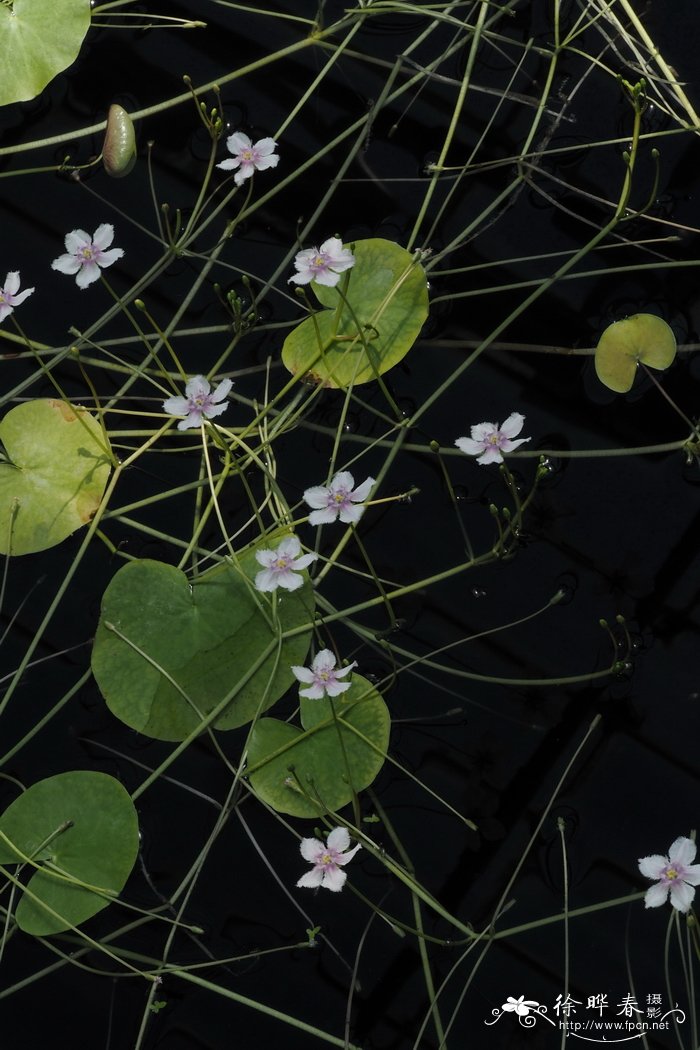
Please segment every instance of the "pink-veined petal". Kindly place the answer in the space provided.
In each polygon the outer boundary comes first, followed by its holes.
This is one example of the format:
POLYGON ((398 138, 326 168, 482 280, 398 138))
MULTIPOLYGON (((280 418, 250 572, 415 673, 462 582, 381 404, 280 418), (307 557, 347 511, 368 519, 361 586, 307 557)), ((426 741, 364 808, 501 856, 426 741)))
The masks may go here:
POLYGON ((74 254, 84 248, 89 246, 92 242, 90 237, 83 229, 77 229, 68 233, 65 237, 64 242, 66 250, 69 254, 74 254))
POLYGON ((302 838, 300 845, 300 851, 303 859, 309 863, 314 864, 317 862, 317 858, 323 854, 325 850, 324 844, 320 840, 313 838, 302 838))
POLYGON ((239 186, 248 178, 254 174, 255 169, 254 165, 247 163, 242 163, 238 171, 234 177, 235 184, 239 186))
POLYGON ((497 424, 488 422, 473 425, 470 430, 471 438, 476 441, 482 443, 488 441, 498 430, 497 424))
POLYGON ((351 682, 327 681, 325 684, 325 693, 330 697, 334 697, 339 695, 351 688, 351 682))
POLYGON ((277 584, 284 589, 292 591, 296 590, 303 585, 304 581, 302 576, 290 570, 276 573, 277 584))
POLYGON ((681 836, 674 841, 669 850, 669 860, 672 866, 680 865, 684 867, 691 864, 695 858, 697 849, 695 844, 691 838, 681 836))
POLYGON ((13 312, 13 307, 12 307, 5 303, 0 303, 0 323, 8 316, 13 312))
POLYGON ((312 670, 306 667, 300 666, 292 666, 291 671, 297 679, 299 681, 306 684, 310 684, 314 682, 315 676, 312 670))
POLYGON ((330 270, 326 270, 312 275, 312 279, 318 284, 329 287, 334 287, 340 282, 340 275, 330 270))
POLYGON ((312 668, 315 673, 328 672, 334 669, 336 665, 336 658, 333 652, 328 649, 323 649, 317 653, 312 662, 312 668))
POLYGON ((694 886, 696 885, 700 885, 700 865, 692 865, 690 866, 684 866, 684 870, 682 878, 686 882, 694 886))
POLYGON ((350 862, 361 847, 362 846, 358 843, 353 849, 346 852, 339 853, 336 859, 336 864, 344 866, 350 862))
POLYGON ((299 689, 299 695, 312 700, 321 699, 328 690, 319 684, 315 683, 304 689, 299 689))
POLYGON ((318 556, 316 553, 311 552, 303 555, 295 559, 292 564, 292 568, 296 571, 304 570, 313 562, 317 560, 318 556))
POLYGON ((29 296, 35 291, 35 288, 31 287, 33 288, 26 289, 22 292, 14 296, 14 307, 21 305, 26 299, 29 296))
POLYGON ((276 551, 269 549, 255 551, 255 557, 258 563, 268 568, 272 566, 277 559, 277 555, 276 551))
POLYGON ((685 882, 676 882, 671 886, 670 893, 671 905, 678 910, 685 913, 689 910, 695 895, 695 890, 693 886, 689 885, 685 882))
POLYGON ((483 443, 475 440, 473 438, 461 437, 455 441, 455 445, 464 453, 470 455, 477 455, 483 451, 483 443))
POLYGON ((335 671, 335 677, 343 677, 352 672, 352 671, 357 665, 357 661, 353 661, 352 663, 335 671))
POLYGON ((329 488, 322 486, 313 486, 305 490, 303 494, 303 500, 311 507, 315 509, 326 509, 328 504, 329 496, 329 488))
POLYGON ((350 492, 354 487, 354 478, 352 474, 346 471, 341 471, 334 476, 329 487, 331 492, 335 494, 340 491, 350 492))
POLYGON ((258 170, 265 170, 276 167, 279 161, 279 156, 275 154, 270 155, 264 155, 259 157, 255 165, 258 170))
POLYGON ((226 142, 226 146, 229 151, 233 153, 240 153, 243 151, 252 147, 252 140, 244 133, 240 132, 236 132, 227 138, 226 142))
POLYGON ((650 887, 647 891, 645 897, 645 908, 662 906, 667 899, 669 889, 668 885, 659 882, 650 887))
POLYGON ((333 892, 339 892, 343 887, 347 878, 346 873, 335 866, 324 871, 322 881, 323 887, 333 892))
POLYGON ((94 247, 101 251, 107 249, 114 239, 114 226, 108 223, 104 223, 99 225, 94 234, 92 241, 94 247))
POLYGON ((327 509, 312 511, 308 518, 309 524, 313 526, 317 526, 323 524, 335 522, 338 516, 338 511, 329 507, 327 509))
POLYGON ((63 273, 67 275, 75 275, 81 268, 82 264, 80 260, 71 254, 63 254, 54 260, 51 265, 52 269, 63 273))
POLYGON ((529 437, 515 440, 507 439, 501 441, 501 450, 507 452, 511 452, 522 444, 531 440, 529 437))
POLYGON ((495 462, 500 463, 504 461, 500 449, 496 446, 488 446, 481 456, 478 457, 477 462, 482 465, 490 464, 495 462))
POLYGON ((115 248, 107 251, 100 251, 96 257, 98 264, 103 268, 110 266, 119 259, 123 257, 124 253, 123 249, 119 248, 115 248))
POLYGON ((296 883, 297 887, 315 888, 319 886, 324 882, 325 874, 322 869, 313 868, 310 872, 305 873, 296 883))
POLYGON ((301 553, 301 544, 299 540, 296 536, 291 535, 281 541, 277 549, 277 557, 282 557, 295 558, 301 553))
POLYGON ((162 407, 164 412, 170 415, 180 416, 187 415, 189 411, 189 403, 187 399, 181 396, 172 396, 164 401, 162 407))
MULTIPOLYGON (((273 153, 277 146, 277 141, 270 137, 265 137, 255 142, 255 151, 262 157, 268 157, 273 153)), ((276 164, 278 158, 275 161, 276 164)))
POLYGON ((304 271, 294 275, 288 279, 288 283, 294 283, 302 285, 310 283, 313 278, 313 274, 309 271, 304 271))
POLYGON ((363 515, 365 507, 361 505, 351 505, 340 509, 338 516, 341 522, 348 524, 351 523, 356 523, 363 515))
POLYGON ((202 422, 202 413, 198 410, 190 410, 190 411, 186 418, 180 421, 177 425, 177 429, 181 431, 200 427, 202 422))
POLYGON ((641 874, 648 878, 656 880, 662 877, 668 865, 668 858, 660 855, 652 855, 638 860, 638 864, 641 874))
POLYGON ((216 405, 214 404, 209 404, 203 408, 203 413, 207 419, 212 419, 221 415, 228 407, 228 403, 216 405))
POLYGON ((223 161, 217 164, 216 167, 223 170, 233 170, 237 168, 240 164, 240 160, 237 158, 228 158, 223 161))
POLYGON ((84 289, 99 279, 100 275, 100 269, 96 262, 92 261, 85 261, 76 275, 76 283, 80 289, 84 289))
POLYGON ((277 586, 277 575, 272 569, 264 569, 256 574, 254 584, 257 590, 264 592, 270 592, 275 590, 277 586))

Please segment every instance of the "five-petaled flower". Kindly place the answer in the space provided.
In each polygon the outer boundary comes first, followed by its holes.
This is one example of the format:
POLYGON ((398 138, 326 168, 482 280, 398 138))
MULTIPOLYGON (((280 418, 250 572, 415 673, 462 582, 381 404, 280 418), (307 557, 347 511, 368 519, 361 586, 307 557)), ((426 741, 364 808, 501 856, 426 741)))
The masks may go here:
POLYGON ((106 268, 124 255, 123 250, 118 248, 107 250, 114 237, 114 228, 111 224, 103 223, 96 230, 92 239, 85 231, 78 229, 67 234, 65 238, 66 253, 55 259, 51 264, 53 269, 68 275, 76 275, 76 283, 81 289, 85 289, 100 277, 100 268, 106 268))
POLYGON ((313 509, 308 519, 311 526, 335 522, 338 518, 345 523, 354 523, 358 521, 365 509, 363 505, 376 479, 369 477, 358 487, 354 489, 354 478, 348 471, 342 471, 335 474, 329 486, 315 486, 306 490, 303 495, 305 502, 313 509))
POLYGON ((0 323, 13 312, 14 308, 22 303, 27 297, 33 293, 35 289, 32 287, 19 293, 20 281, 20 273, 17 271, 11 271, 6 276, 4 288, 0 289, 0 323))
POLYGON ((459 449, 469 455, 475 455, 479 464, 499 463, 503 462, 502 452, 509 453, 531 438, 524 438, 513 440, 521 431, 525 417, 517 412, 513 412, 504 422, 499 429, 498 424, 486 422, 471 426, 471 438, 461 437, 454 442, 459 449))
POLYGON ((314 552, 301 555, 301 543, 295 536, 289 536, 282 541, 276 549, 265 549, 256 551, 255 558, 263 568, 255 577, 255 586, 259 591, 270 592, 280 587, 292 591, 302 586, 304 581, 301 571, 318 558, 314 552))
POLYGON ((525 1000, 524 996, 520 996, 517 1000, 513 997, 508 996, 506 1003, 502 1004, 501 1009, 505 1012, 514 1012, 519 1016, 526 1016, 530 1013, 530 1009, 539 1007, 539 1003, 536 1001, 525 1000))
POLYGON ((665 903, 670 893, 671 905, 680 912, 688 912, 695 895, 695 886, 700 885, 700 865, 692 863, 696 854, 696 846, 692 839, 685 837, 679 837, 674 841, 669 850, 668 856, 654 855, 638 859, 639 870, 646 878, 656 880, 654 885, 647 890, 645 897, 645 907, 656 907, 665 903))
POLYGON ((300 251, 296 256, 294 262, 295 268, 298 272, 290 278, 288 283, 305 284, 315 281, 319 284, 332 287, 338 284, 341 273, 351 268, 355 262, 355 257, 349 249, 344 248, 341 240, 336 237, 331 237, 322 243, 320 249, 316 247, 300 251))
POLYGON ((346 828, 336 827, 328 834, 326 845, 318 839, 308 838, 301 839, 300 850, 304 860, 313 865, 312 870, 304 874, 296 883, 297 887, 309 887, 314 888, 321 886, 337 893, 342 889, 347 877, 341 868, 348 863, 361 847, 359 843, 349 852, 350 837, 346 828))
POLYGON ((312 699, 319 699, 326 695, 334 697, 349 689, 351 682, 338 681, 350 673, 356 665, 356 661, 340 669, 336 669, 336 658, 331 650, 325 649, 318 652, 314 658, 310 668, 295 666, 291 667, 292 672, 301 683, 307 684, 309 688, 299 690, 300 696, 312 699))
POLYGON ((228 403, 222 404, 233 386, 231 379, 222 380, 212 394, 208 380, 204 376, 198 375, 188 381, 185 388, 185 396, 174 396, 167 399, 163 402, 163 409, 167 414, 177 416, 186 416, 178 424, 178 430, 184 430, 200 426, 204 417, 211 419, 218 416, 226 410, 228 403))
POLYGON ((254 174, 256 170, 263 170, 277 166, 280 156, 274 152, 277 145, 276 141, 269 137, 263 138, 253 144, 250 138, 242 132, 237 132, 228 137, 226 145, 232 157, 220 162, 217 167, 224 170, 238 169, 234 177, 235 184, 240 185, 254 174))

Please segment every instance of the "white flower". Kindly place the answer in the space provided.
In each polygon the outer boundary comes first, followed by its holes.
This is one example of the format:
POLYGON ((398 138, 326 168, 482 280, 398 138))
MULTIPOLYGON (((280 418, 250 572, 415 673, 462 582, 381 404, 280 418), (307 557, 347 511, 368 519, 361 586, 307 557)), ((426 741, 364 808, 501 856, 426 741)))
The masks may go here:
POLYGON ((639 859, 639 870, 646 878, 657 880, 655 884, 649 888, 645 896, 645 907, 656 907, 665 903, 670 893, 671 905, 679 911, 687 913, 695 895, 695 886, 700 885, 700 865, 692 864, 696 854, 696 846, 692 839, 685 837, 679 837, 674 841, 669 850, 668 856, 653 855, 639 859))
POLYGON ((354 266, 355 258, 350 250, 343 248, 342 241, 336 237, 331 237, 322 243, 320 249, 316 247, 300 251, 296 256, 294 262, 295 268, 298 272, 290 278, 288 283, 307 284, 313 280, 322 285, 335 286, 339 281, 341 273, 354 266))
POLYGON ((345 523, 356 523, 366 509, 362 505, 368 496, 375 480, 370 476, 354 490, 354 478, 348 471, 341 471, 334 476, 329 486, 317 486, 307 489, 302 497, 310 507, 314 508, 308 519, 311 525, 335 522, 338 518, 345 523))
POLYGON ((317 839, 305 838, 301 840, 300 849, 303 858, 314 867, 296 882, 297 887, 316 887, 321 886, 337 893, 342 889, 347 877, 341 867, 347 864, 362 846, 358 843, 353 849, 346 853, 350 842, 348 830, 342 827, 336 827, 327 835, 327 846, 317 839))
POLYGON ((301 548, 300 541, 294 536, 289 536, 280 543, 276 549, 265 549, 256 551, 255 557, 259 564, 265 567, 255 576, 255 587, 262 592, 271 592, 280 587, 291 591, 302 587, 304 580, 300 572, 319 557, 314 553, 308 553, 300 556, 301 548))
POLYGON ((92 241, 85 231, 78 229, 67 234, 65 238, 66 253, 55 259, 51 264, 53 269, 69 275, 76 275, 76 283, 83 290, 100 277, 100 268, 106 268, 124 255, 123 249, 116 248, 106 251, 114 238, 114 229, 111 224, 103 223, 95 231, 92 241))
POLYGON ((163 402, 163 409, 168 415, 185 416, 178 424, 178 430, 184 430, 201 426, 203 416, 210 419, 218 416, 226 410, 228 403, 224 404, 219 403, 226 398, 233 385, 230 379, 222 380, 212 394, 209 382, 205 377, 198 375, 189 380, 185 388, 185 396, 174 396, 167 399, 163 402))
POLYGON ((0 289, 0 323, 12 313, 14 308, 19 305, 30 295, 36 290, 33 287, 18 294, 20 285, 20 273, 17 271, 11 271, 6 276, 4 288, 0 289))
POLYGON ((229 137, 226 142, 227 149, 233 156, 219 163, 217 167, 224 170, 239 169, 234 176, 235 183, 240 186, 244 181, 252 176, 256 170, 263 170, 277 166, 280 157, 274 151, 277 145, 276 141, 269 137, 258 140, 254 145, 248 136, 241 132, 236 132, 229 137))
POLYGON ((465 454, 478 456, 477 462, 482 465, 492 463, 499 463, 503 462, 502 452, 510 452, 531 438, 524 438, 513 440, 520 432, 525 418, 522 414, 514 412, 505 421, 499 429, 498 425, 493 423, 481 423, 471 427, 471 438, 461 437, 454 442, 465 454))
POLYGON ((351 673, 352 669, 357 666, 356 661, 343 668, 336 670, 336 659, 331 650, 325 649, 319 652, 313 660, 310 668, 295 666, 291 667, 292 672, 301 683, 308 684, 310 688, 298 690, 300 696, 312 699, 319 699, 326 695, 334 697, 349 689, 352 683, 339 681, 339 679, 351 673))

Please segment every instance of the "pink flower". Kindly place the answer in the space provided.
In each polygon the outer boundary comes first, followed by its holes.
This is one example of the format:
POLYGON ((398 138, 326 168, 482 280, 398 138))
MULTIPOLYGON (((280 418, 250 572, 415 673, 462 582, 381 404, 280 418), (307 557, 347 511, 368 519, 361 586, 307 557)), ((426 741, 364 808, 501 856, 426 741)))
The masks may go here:
POLYGON ((646 878, 657 880, 655 884, 649 888, 645 896, 645 908, 656 907, 665 903, 670 893, 671 905, 679 911, 688 912, 695 895, 695 886, 700 885, 700 865, 692 864, 696 854, 696 846, 692 839, 685 837, 679 837, 674 841, 669 850, 668 856, 653 855, 639 859, 639 870, 646 878))
POLYGON ((335 522, 338 518, 345 523, 356 523, 362 515, 365 508, 361 505, 368 496, 375 480, 370 476, 354 490, 354 478, 348 471, 336 473, 328 487, 317 486, 307 489, 303 496, 306 503, 314 509, 308 519, 311 525, 335 522))
POLYGON ((318 558, 316 553, 308 553, 300 556, 301 544, 295 536, 289 536, 280 543, 276 549, 257 550, 255 556, 259 564, 265 567, 255 576, 255 588, 264 592, 271 592, 279 587, 292 591, 297 589, 303 585, 304 580, 300 572, 318 558))
POLYGON ((66 253, 55 259, 51 264, 53 269, 68 275, 76 275, 77 286, 83 290, 100 277, 100 268, 106 268, 124 255, 123 250, 118 248, 106 251, 114 238, 114 229, 111 224, 103 223, 95 231, 92 240, 85 231, 78 229, 67 234, 65 238, 66 253))
POLYGON ((338 284, 341 273, 355 265, 355 258, 350 250, 343 248, 342 241, 336 237, 331 237, 322 243, 320 249, 314 247, 298 252, 293 263, 298 272, 290 278, 288 283, 307 284, 313 280, 322 285, 333 287, 338 284))
POLYGON ((497 424, 491 423, 481 423, 471 427, 471 438, 461 437, 454 442, 465 454, 478 456, 477 462, 482 465, 492 463, 499 463, 503 462, 502 452, 510 452, 531 438, 524 438, 512 441, 521 431, 525 417, 521 413, 514 412, 505 421, 499 429, 497 424))
POLYGON ((12 313, 14 308, 19 305, 30 295, 36 290, 34 288, 26 289, 22 292, 18 294, 20 285, 20 273, 17 271, 11 271, 6 276, 5 285, 0 291, 0 323, 12 313))
POLYGON ((234 176, 235 183, 240 186, 244 181, 252 176, 256 170, 263 170, 277 166, 280 157, 274 153, 277 143, 269 137, 258 140, 254 145, 248 136, 241 132, 236 132, 229 137, 226 142, 227 149, 233 156, 219 163, 217 167, 224 170, 239 169, 234 176))
POLYGON ((349 689, 352 683, 339 681, 339 679, 351 673, 352 669, 357 666, 356 661, 343 668, 336 670, 336 659, 332 651, 325 649, 317 653, 310 668, 295 666, 291 667, 292 672, 301 683, 308 684, 310 688, 299 690, 299 695, 312 699, 319 699, 326 695, 334 697, 349 689))
POLYGON ((317 839, 305 838, 301 840, 300 849, 303 858, 314 867, 296 882, 297 887, 306 887, 315 888, 321 886, 337 893, 342 889, 347 877, 341 868, 348 863, 361 847, 358 843, 353 849, 346 853, 350 842, 348 830, 342 827, 336 827, 327 835, 327 846, 317 839))
POLYGON ((198 375, 189 380, 185 388, 185 396, 174 396, 167 399, 163 402, 163 409, 168 415, 185 416, 178 424, 179 431, 201 426, 203 416, 210 419, 218 416, 226 410, 228 403, 220 404, 231 390, 233 384, 230 379, 226 379, 219 383, 214 392, 210 393, 210 384, 205 377, 198 375))

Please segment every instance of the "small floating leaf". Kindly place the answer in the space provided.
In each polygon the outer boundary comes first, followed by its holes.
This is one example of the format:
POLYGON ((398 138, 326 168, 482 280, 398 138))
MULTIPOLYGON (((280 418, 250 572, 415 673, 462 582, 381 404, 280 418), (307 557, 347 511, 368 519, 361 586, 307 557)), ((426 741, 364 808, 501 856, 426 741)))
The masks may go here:
POLYGON ((325 812, 338 810, 352 800, 354 794, 369 786, 377 776, 385 760, 389 740, 390 718, 388 709, 381 696, 366 679, 354 673, 350 689, 332 701, 328 699, 310 700, 302 697, 300 706, 303 729, 272 718, 259 719, 252 732, 248 752, 248 767, 251 784, 260 797, 277 811, 299 817, 315 817, 325 812))
POLYGON ((632 387, 639 362, 659 370, 667 368, 676 356, 676 342, 674 333, 668 324, 656 315, 648 314, 637 314, 610 324, 602 334, 595 352, 595 367, 599 380, 610 389, 621 393, 629 391, 632 387))
POLYGON ((139 837, 136 811, 128 793, 116 779, 100 772, 72 771, 47 778, 30 787, 6 809, 0 818, 0 864, 6 866, 22 864, 27 871, 26 857, 40 866, 27 882, 27 891, 17 905, 15 916, 20 929, 36 936, 50 935, 80 924, 107 906, 124 886, 137 857, 139 837))
POLYGON ((54 546, 91 520, 100 503, 110 471, 111 461, 105 445, 106 439, 97 421, 85 410, 55 399, 41 399, 21 404, 10 410, 0 422, 0 439, 5 451, 4 461, 0 461, 0 553, 18 555, 40 551, 54 546))
POLYGON ((90 0, 4 0, 0 5, 0 106, 35 98, 51 80, 75 60, 89 28, 91 7, 90 0))
POLYGON ((221 565, 190 582, 185 574, 173 566, 150 560, 131 562, 119 570, 105 591, 92 656, 93 673, 108 706, 118 719, 140 732, 162 740, 182 740, 239 685, 232 698, 213 724, 216 730, 229 730, 249 722, 272 705, 295 680, 290 667, 304 662, 311 638, 311 627, 277 643, 278 634, 313 622, 314 598, 308 579, 296 592, 279 591, 276 602, 277 626, 272 623, 268 598, 254 591, 251 581, 260 567, 251 550, 240 557, 241 572, 229 565, 221 565))
POLYGON ((107 124, 102 153, 103 164, 106 174, 117 179, 126 176, 132 169, 136 160, 136 147, 134 126, 130 116, 124 108, 117 104, 112 104, 108 110, 107 124))
MULTIPOLYGON (((371 381, 401 361, 415 342, 428 313, 427 279, 422 266, 410 253, 393 242, 376 238, 353 242, 355 265, 349 272, 348 305, 342 302, 337 288, 311 284, 315 296, 325 309, 306 319, 291 332, 285 341, 282 352, 283 363, 292 374, 301 374, 305 381, 330 387, 343 388, 371 381)), ((338 287, 345 287, 344 274, 338 287)))

